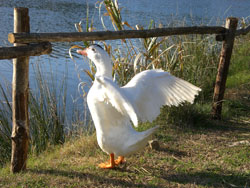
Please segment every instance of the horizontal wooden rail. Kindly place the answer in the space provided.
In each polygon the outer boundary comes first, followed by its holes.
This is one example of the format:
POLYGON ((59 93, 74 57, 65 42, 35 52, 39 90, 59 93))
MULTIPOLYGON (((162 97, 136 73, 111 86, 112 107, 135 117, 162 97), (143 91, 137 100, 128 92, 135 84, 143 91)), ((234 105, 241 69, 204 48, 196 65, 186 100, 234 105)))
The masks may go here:
MULTIPOLYGON (((235 36, 246 35, 249 31, 250 33, 250 25, 245 28, 241 28, 243 29, 236 30, 235 35, 235 36)), ((216 41, 224 41, 226 36, 226 32, 225 34, 222 34, 216 35, 216 41)))
POLYGON ((249 31, 250 33, 250 25, 245 28, 237 30, 235 34, 237 36, 242 35, 246 35, 249 31))
POLYGON ((133 30, 111 31, 107 31, 85 32, 79 32, 57 33, 11 33, 7 36, 10 43, 26 43, 43 42, 47 41, 52 42, 68 42, 83 41, 106 40, 124 39, 129 38, 142 38, 157 37, 174 35, 195 34, 223 34, 226 32, 226 28, 217 26, 203 26, 199 27, 195 26, 193 27, 186 27, 166 28, 162 28, 143 30, 133 30))
POLYGON ((0 50, 0 60, 3 59, 10 59, 23 57, 32 56, 37 56, 45 54, 48 54, 52 52, 52 47, 51 43, 47 42, 45 42, 41 43, 30 44, 23 46, 5 47, 1 47, 0 50))

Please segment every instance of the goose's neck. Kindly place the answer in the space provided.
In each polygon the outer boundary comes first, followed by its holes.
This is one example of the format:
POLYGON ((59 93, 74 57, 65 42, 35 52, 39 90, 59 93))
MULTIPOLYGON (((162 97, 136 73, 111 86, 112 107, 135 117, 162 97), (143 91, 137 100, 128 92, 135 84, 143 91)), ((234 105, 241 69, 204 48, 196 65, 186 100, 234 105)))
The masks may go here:
POLYGON ((112 79, 112 65, 110 60, 110 63, 105 62, 105 63, 102 62, 97 64, 96 65, 97 72, 96 70, 96 76, 104 76, 112 79))

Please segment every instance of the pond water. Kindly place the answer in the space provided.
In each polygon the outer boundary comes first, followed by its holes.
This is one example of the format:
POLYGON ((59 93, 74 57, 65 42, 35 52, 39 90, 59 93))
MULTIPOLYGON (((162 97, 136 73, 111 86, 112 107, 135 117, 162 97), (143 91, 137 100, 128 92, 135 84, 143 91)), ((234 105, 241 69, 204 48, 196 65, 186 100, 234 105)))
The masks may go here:
MULTIPOLYGON (((249 21, 250 11, 250 0, 174 0, 124 0, 120 0, 119 3, 122 8, 122 18, 133 26, 137 24, 147 26, 152 19, 158 24, 160 23, 166 26, 171 25, 175 25, 175 20, 184 21, 188 24, 199 25, 222 25, 226 17, 232 16, 241 18, 244 17, 249 21)), ((31 0, 14 0, 8 1, 4 0, 0 0, 0 46, 11 46, 7 40, 8 33, 13 32, 13 7, 28 7, 30 16, 31 32, 76 32, 74 25, 80 21, 85 25, 86 21, 86 15, 87 7, 89 7, 89 13, 90 17, 93 21, 95 30, 103 30, 99 15, 98 5, 95 0, 31 0)), ((62 80, 65 70, 67 70, 68 90, 69 96, 77 97, 77 89, 79 81, 76 73, 80 73, 82 81, 90 81, 81 70, 89 67, 83 63, 83 58, 75 54, 75 64, 69 57, 68 50, 74 43, 53 43, 53 54, 36 57, 31 57, 30 62, 30 88, 35 87, 34 78, 35 75, 32 67, 38 64, 42 67, 44 74, 52 72, 56 76, 56 80, 62 80)), ((0 63, 0 83, 11 83, 12 77, 12 60, 2 60, 0 63)), ((108 29, 113 30, 112 26, 107 17, 105 23, 108 29)), ((115 45, 120 42, 112 41, 112 44, 115 45)), ((102 13, 104 12, 104 8, 102 8, 102 13)))

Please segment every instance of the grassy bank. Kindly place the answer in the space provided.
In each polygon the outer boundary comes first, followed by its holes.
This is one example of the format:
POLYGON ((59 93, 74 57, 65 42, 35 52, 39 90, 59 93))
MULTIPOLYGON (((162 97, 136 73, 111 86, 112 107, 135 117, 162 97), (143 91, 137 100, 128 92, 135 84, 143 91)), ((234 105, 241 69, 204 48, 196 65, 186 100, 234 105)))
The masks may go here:
POLYGON ((148 147, 143 151, 129 157, 126 163, 120 167, 112 170, 103 170, 98 168, 97 164, 108 159, 107 155, 102 152, 97 145, 95 135, 91 136, 83 136, 79 138, 71 140, 62 146, 52 147, 39 156, 29 156, 27 171, 19 174, 10 174, 8 165, 0 171, 0 187, 249 187, 250 176, 249 175, 249 145, 241 141, 249 141, 249 120, 242 119, 237 121, 231 120, 220 122, 209 121, 214 125, 206 128, 180 127, 166 125, 164 120, 159 120, 155 123, 162 125, 160 129, 155 136, 160 142, 160 150, 152 150, 148 147))

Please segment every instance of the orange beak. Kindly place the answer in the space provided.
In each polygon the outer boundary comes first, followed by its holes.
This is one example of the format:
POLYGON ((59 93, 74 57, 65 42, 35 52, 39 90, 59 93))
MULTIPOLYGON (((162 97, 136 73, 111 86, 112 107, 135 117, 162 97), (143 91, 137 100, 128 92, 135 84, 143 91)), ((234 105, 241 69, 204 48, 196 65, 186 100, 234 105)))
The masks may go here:
POLYGON ((87 57, 87 53, 86 48, 82 50, 77 50, 77 53, 83 55, 87 57))

